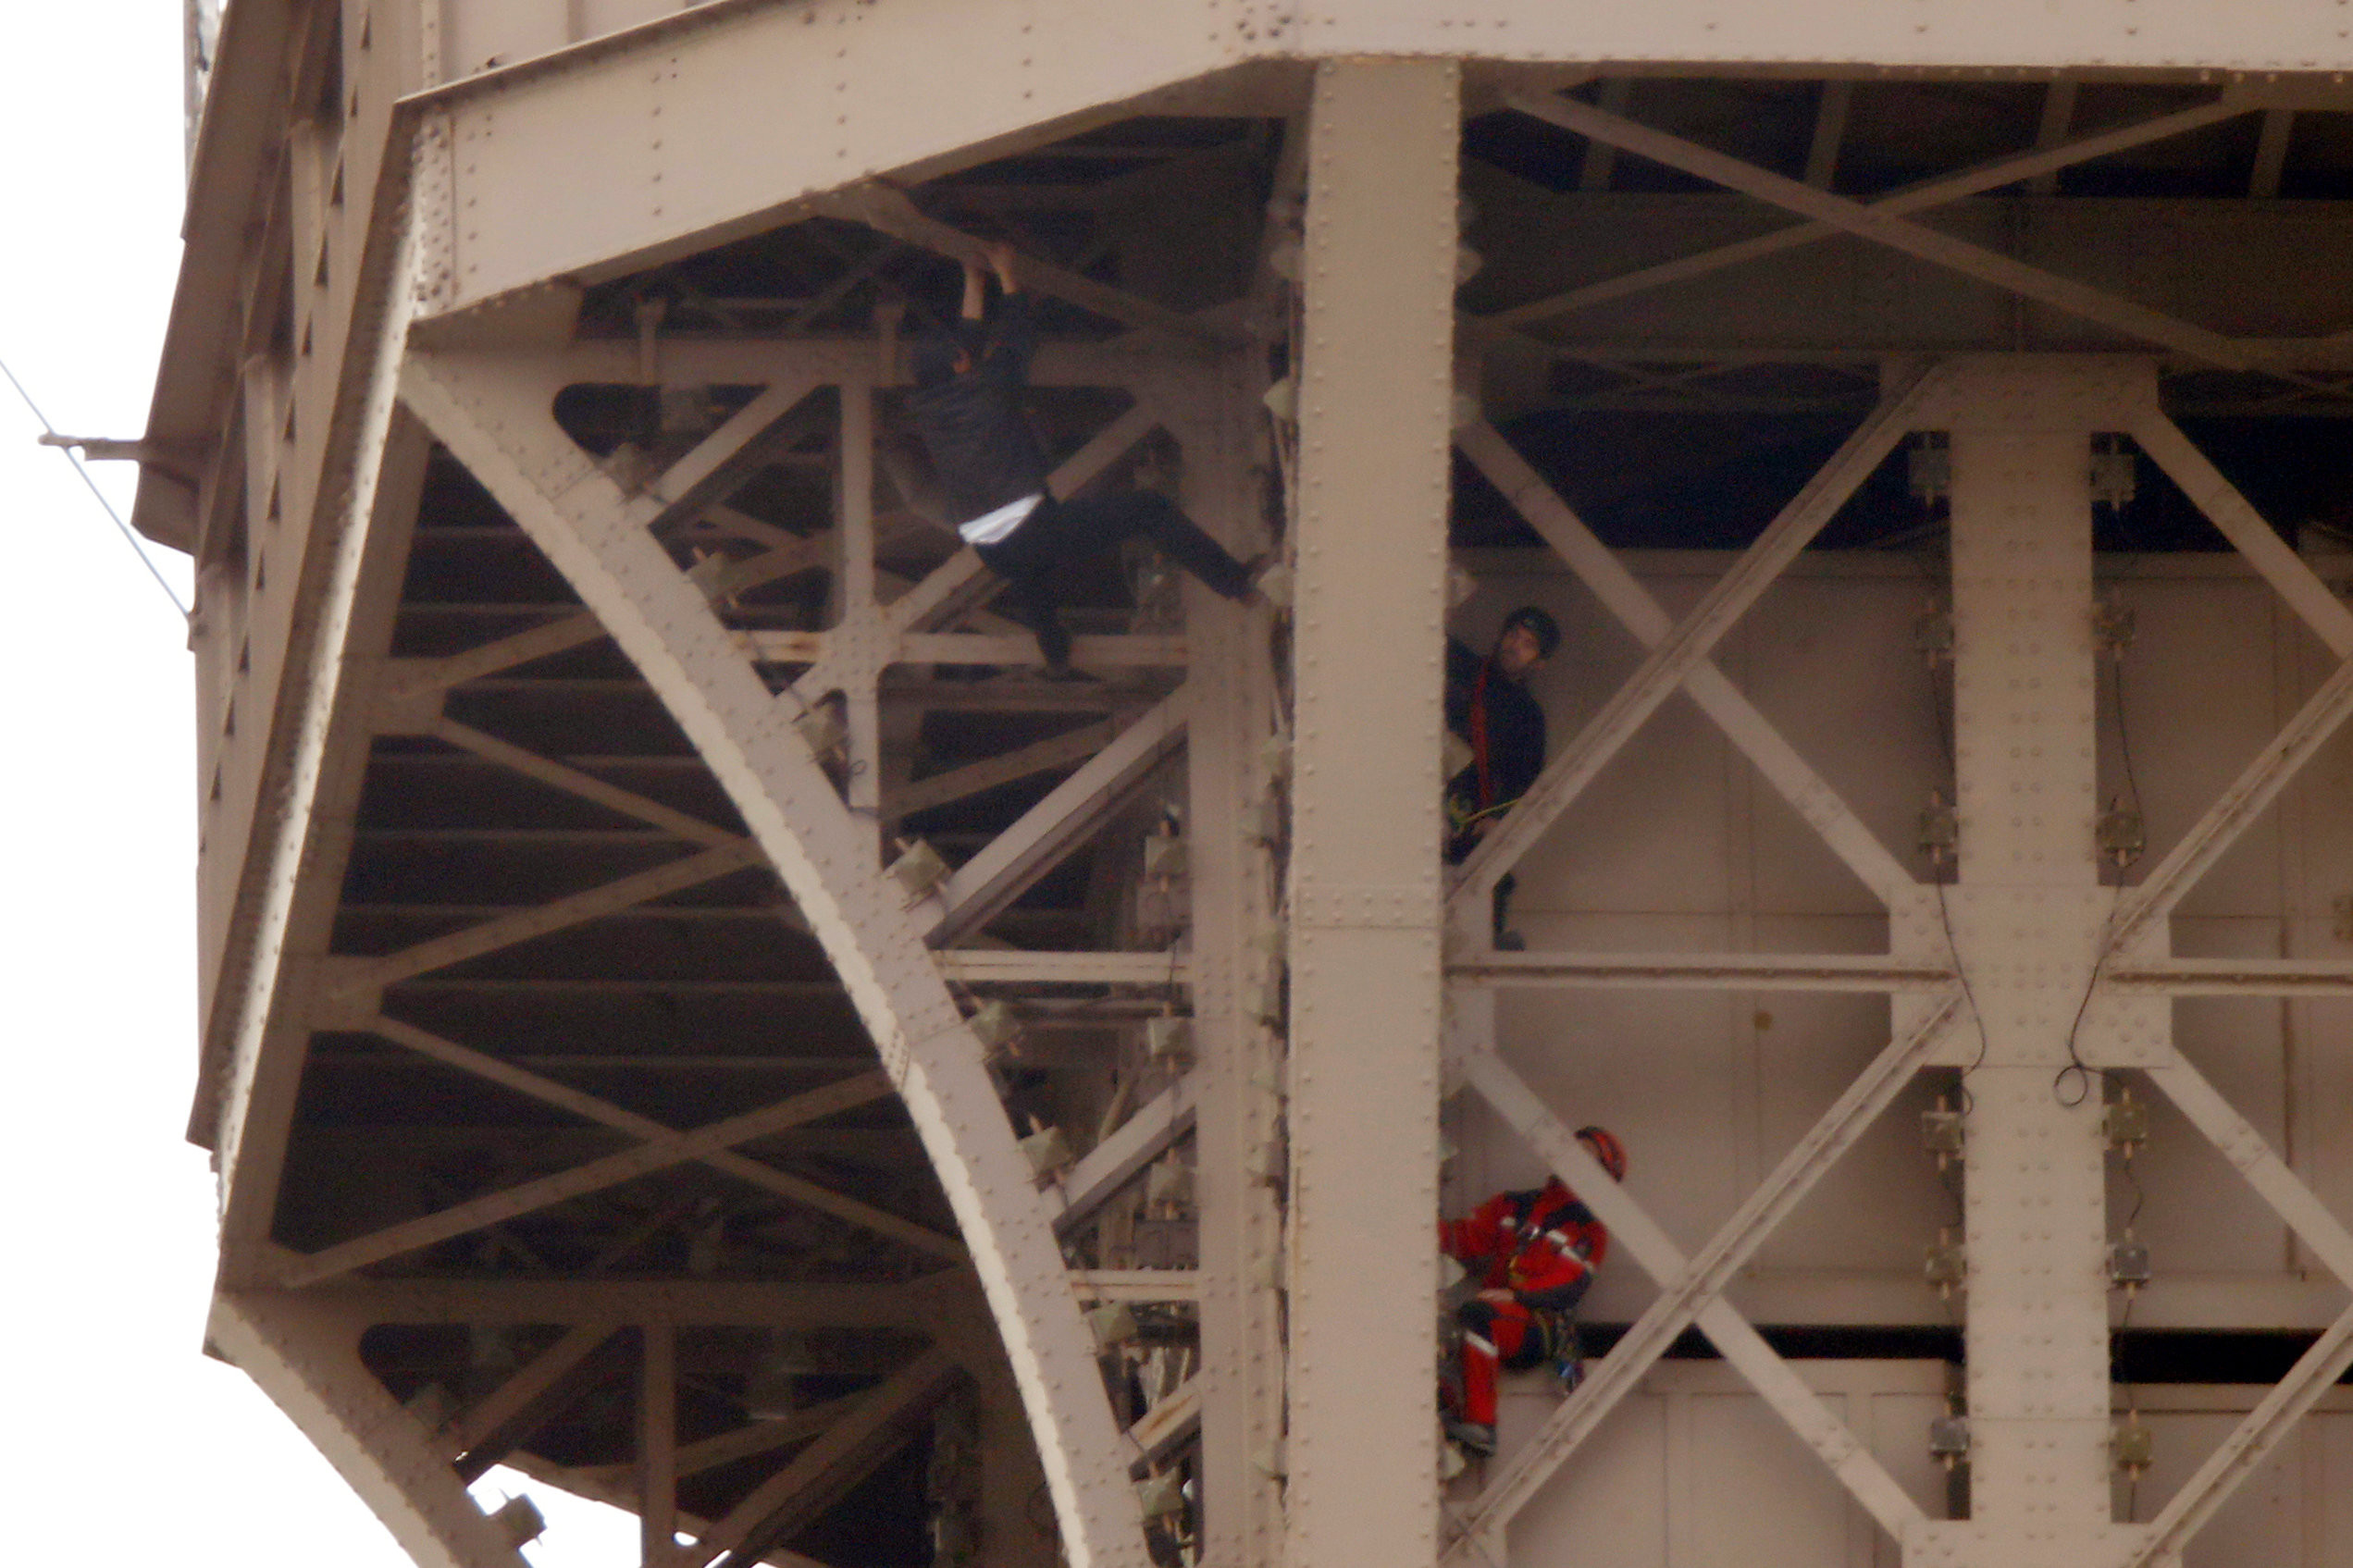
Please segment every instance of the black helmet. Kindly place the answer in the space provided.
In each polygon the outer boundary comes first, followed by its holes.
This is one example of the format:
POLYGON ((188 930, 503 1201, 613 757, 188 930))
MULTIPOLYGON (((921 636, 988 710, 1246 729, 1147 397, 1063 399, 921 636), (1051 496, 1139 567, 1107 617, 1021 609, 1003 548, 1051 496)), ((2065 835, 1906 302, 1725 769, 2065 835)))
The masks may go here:
POLYGON ((1525 626, 1535 636, 1540 648, 1540 657, 1549 660, 1563 639, 1559 623, 1549 612, 1539 607, 1528 605, 1515 610, 1505 620, 1497 634, 1498 643, 1516 627, 1525 626))

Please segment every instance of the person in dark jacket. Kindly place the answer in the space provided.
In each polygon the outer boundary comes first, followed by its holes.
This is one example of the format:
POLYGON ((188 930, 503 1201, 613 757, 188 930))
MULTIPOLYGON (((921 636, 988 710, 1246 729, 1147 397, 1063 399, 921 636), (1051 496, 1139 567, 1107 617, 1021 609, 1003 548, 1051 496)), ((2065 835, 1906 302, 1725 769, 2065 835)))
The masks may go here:
POLYGON ((1219 595, 1238 601, 1252 594, 1251 573, 1162 495, 1144 490, 1074 500, 1055 499, 1046 488, 1049 465, 1021 408, 1036 337, 1030 298, 1021 288, 1010 247, 994 243, 985 248, 1000 290, 994 313, 987 309, 987 278, 979 266, 967 262, 961 313, 950 330, 920 345, 913 364, 915 389, 907 401, 960 533, 990 569, 1007 581, 1012 615, 1032 630, 1049 667, 1067 669, 1071 641, 1059 622, 1053 579, 1060 564, 1140 535, 1219 595))
MULTIPOLYGON (((1540 1189, 1505 1191, 1491 1197, 1464 1219, 1440 1223, 1440 1250, 1476 1275, 1481 1289, 1455 1313, 1462 1333, 1460 1401, 1446 1430, 1463 1448, 1484 1456, 1494 1451, 1498 1369, 1526 1370, 1550 1358, 1580 1372, 1571 1315, 1607 1254, 1608 1230, 1556 1176, 1540 1189)), ((1625 1146, 1613 1133, 1590 1125, 1575 1134, 1614 1180, 1623 1180, 1628 1163, 1625 1146)))
MULTIPOLYGON (((1448 638, 1444 713, 1449 730, 1468 749, 1469 759, 1447 783, 1446 808, 1450 836, 1444 852, 1448 864, 1460 864, 1537 779, 1546 758, 1545 712, 1524 685, 1528 675, 1552 655, 1562 638, 1557 622, 1540 607, 1523 606, 1505 618, 1492 652, 1482 660, 1459 639, 1448 638)), ((1507 905, 1517 880, 1508 873, 1495 885, 1492 936, 1496 947, 1517 951, 1525 942, 1507 928, 1507 905)))

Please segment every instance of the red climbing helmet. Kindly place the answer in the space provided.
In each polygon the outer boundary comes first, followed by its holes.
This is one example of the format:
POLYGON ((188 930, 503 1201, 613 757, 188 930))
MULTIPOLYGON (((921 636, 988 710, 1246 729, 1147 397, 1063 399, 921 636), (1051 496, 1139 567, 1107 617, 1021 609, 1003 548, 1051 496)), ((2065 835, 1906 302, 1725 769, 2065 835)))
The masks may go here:
POLYGON ((1579 1129, 1575 1135, 1614 1179, 1623 1182, 1628 1167, 1628 1157, 1625 1146, 1616 1135, 1596 1124, 1579 1129))

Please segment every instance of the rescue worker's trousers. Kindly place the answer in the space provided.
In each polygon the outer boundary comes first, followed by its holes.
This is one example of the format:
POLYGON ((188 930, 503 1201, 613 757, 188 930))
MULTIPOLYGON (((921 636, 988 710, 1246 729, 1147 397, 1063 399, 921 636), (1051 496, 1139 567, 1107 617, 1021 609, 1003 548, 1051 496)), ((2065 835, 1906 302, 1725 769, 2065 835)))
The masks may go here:
POLYGON ((1536 1331, 1535 1313, 1509 1291, 1489 1290, 1463 1304, 1456 1313, 1462 1331, 1463 1421, 1492 1427, 1497 1420, 1497 1377, 1499 1366, 1516 1371, 1526 1370, 1542 1361, 1546 1349, 1544 1337, 1536 1331))

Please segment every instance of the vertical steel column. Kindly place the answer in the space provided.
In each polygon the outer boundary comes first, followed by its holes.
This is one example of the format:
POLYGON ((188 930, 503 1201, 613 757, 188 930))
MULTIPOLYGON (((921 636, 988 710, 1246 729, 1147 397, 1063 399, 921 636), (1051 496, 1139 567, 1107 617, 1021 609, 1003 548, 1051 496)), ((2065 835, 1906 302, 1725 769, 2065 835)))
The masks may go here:
POLYGON ((1430 1389, 1441 990, 1439 778, 1460 82, 1455 60, 1331 60, 1318 66, 1311 113, 1306 252, 1294 722, 1297 737, 1293 841, 1289 1549, 1296 1568, 1430 1563, 1436 1555, 1436 1434, 1430 1389))
POLYGON ((1985 1568, 2077 1564, 2109 1534, 2107 1302, 2103 1275, 2104 1167, 2099 1080, 2078 1071, 2061 1078, 2111 909, 2097 875, 2088 426, 2066 366, 1988 367, 1958 380, 1951 395, 1956 738, 1961 883, 1951 900, 1958 948, 1985 1031, 1984 1063, 1966 1080, 1972 1102, 1966 1158, 1967 1327, 1974 1560, 1985 1568))
POLYGON ((840 624, 836 636, 859 649, 844 685, 849 766, 847 792, 851 811, 871 821, 879 812, 882 778, 880 707, 877 688, 882 659, 873 527, 874 428, 873 387, 861 381, 845 381, 838 389, 841 401, 837 482, 840 624))
MULTIPOLYGON (((1282 1250, 1282 1215, 1269 1181, 1279 1139, 1281 1041, 1260 1012, 1271 957, 1258 940, 1272 929, 1269 850, 1251 830, 1250 812, 1271 790, 1262 745, 1273 731, 1273 677, 1267 612, 1232 608, 1197 585, 1187 585, 1188 686, 1194 704, 1186 733, 1193 900, 1192 986, 1196 1049, 1195 1188, 1199 1213, 1203 1562, 1214 1568, 1257 1568, 1280 1553, 1282 1511, 1277 1456, 1282 1429, 1283 1368, 1277 1270, 1282 1250)), ((1226 377, 1199 377, 1168 402, 1183 412, 1171 425, 1183 444, 1185 509, 1243 557, 1263 543, 1261 475, 1252 463, 1252 430, 1265 377, 1235 364, 1226 377)))
POLYGON ((638 1415, 638 1458, 641 1545, 643 1563, 659 1567, 675 1552, 678 1516, 676 1498, 677 1463, 677 1331, 670 1323, 648 1323, 640 1326, 641 1353, 638 1415))

